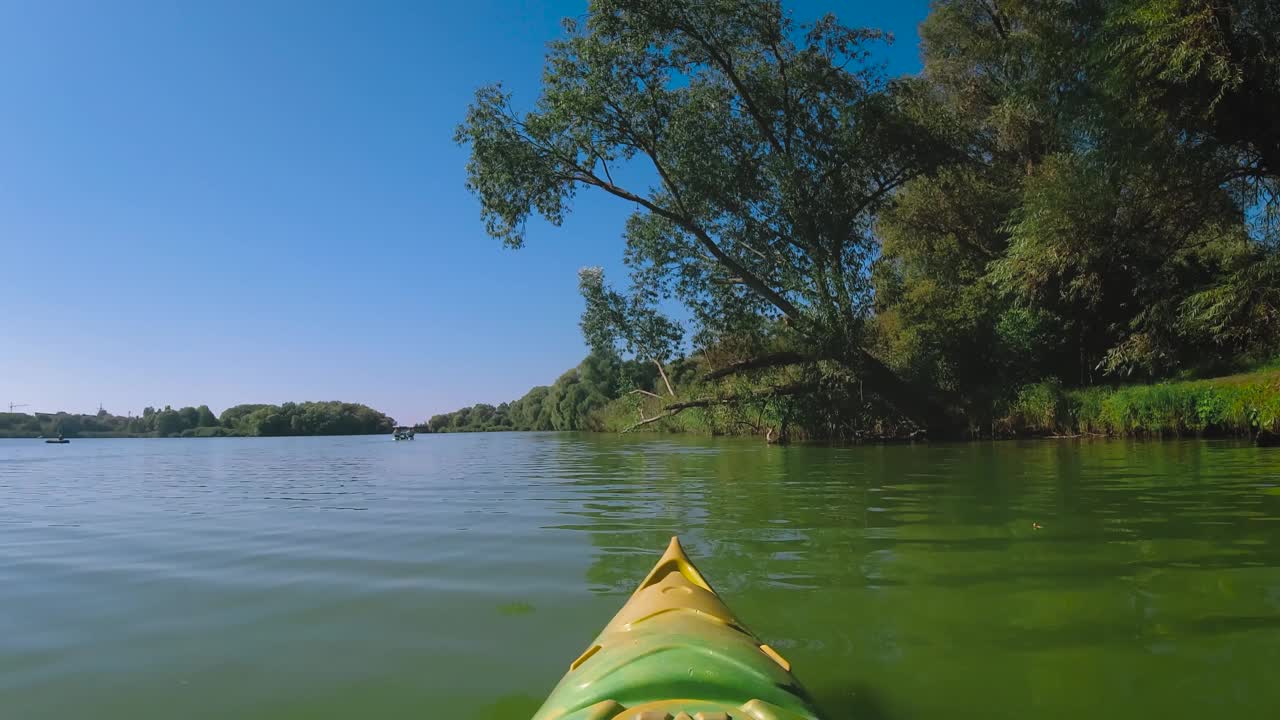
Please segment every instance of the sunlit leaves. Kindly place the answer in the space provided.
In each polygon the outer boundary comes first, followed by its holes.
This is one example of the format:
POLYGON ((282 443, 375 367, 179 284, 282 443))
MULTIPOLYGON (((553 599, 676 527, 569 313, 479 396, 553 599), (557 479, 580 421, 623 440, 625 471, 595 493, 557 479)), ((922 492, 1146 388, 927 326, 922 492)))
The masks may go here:
MULTIPOLYGON (((697 342, 707 344, 766 333, 771 321, 786 315, 813 343, 847 353, 857 346, 871 297, 867 269, 876 249, 870 232, 875 214, 917 167, 934 159, 938 145, 888 92, 880 67, 871 60, 872 45, 885 37, 879 31, 848 28, 828 16, 806 26, 796 25, 780 3, 754 0, 594 0, 584 19, 565 22, 566 36, 550 45, 541 93, 529 111, 519 111, 499 88, 482 88, 456 136, 470 147, 469 186, 479 197, 489 233, 516 247, 532 214, 559 224, 576 189, 591 186, 637 206, 625 233, 635 306, 651 305, 657 297, 674 299, 688 306, 697 342), (651 187, 635 181, 652 177, 651 187)), ((648 316, 632 311, 629 318, 648 323, 648 316)))

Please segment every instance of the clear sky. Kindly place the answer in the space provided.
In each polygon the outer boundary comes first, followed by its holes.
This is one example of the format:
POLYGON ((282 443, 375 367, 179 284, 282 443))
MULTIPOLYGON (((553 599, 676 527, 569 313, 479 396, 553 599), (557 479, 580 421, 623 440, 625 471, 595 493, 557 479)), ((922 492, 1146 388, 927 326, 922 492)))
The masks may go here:
MULTIPOLYGON (((622 221, 630 208, 610 199, 583 193, 564 228, 536 227, 523 251, 508 251, 484 234, 476 201, 463 189, 465 151, 452 143, 452 132, 477 85, 501 80, 523 100, 535 98, 545 43, 559 34, 559 18, 584 12, 584 0, 492 0, 183 2, 0 0, 0 406, 27 403, 26 411, 138 411, 144 406, 208 404, 217 412, 237 403, 340 399, 370 404, 406 423, 472 403, 509 401, 576 364, 586 352, 578 330, 577 268, 600 264, 620 275, 622 221)), ((917 28, 928 2, 827 3, 801 0, 789 3, 801 21, 831 10, 848 23, 889 29, 899 40, 883 54, 893 73, 918 71, 917 28)))

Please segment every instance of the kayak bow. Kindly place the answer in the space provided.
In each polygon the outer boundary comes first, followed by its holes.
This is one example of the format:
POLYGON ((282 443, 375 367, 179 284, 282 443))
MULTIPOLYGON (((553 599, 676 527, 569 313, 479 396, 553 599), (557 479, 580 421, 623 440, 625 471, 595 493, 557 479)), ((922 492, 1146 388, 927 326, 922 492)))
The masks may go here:
POLYGON ((790 672, 790 665, 779 653, 759 641, 730 611, 685 554, 677 538, 673 537, 665 553, 628 601, 583 654, 576 660, 532 720, 818 720, 807 695, 790 672))

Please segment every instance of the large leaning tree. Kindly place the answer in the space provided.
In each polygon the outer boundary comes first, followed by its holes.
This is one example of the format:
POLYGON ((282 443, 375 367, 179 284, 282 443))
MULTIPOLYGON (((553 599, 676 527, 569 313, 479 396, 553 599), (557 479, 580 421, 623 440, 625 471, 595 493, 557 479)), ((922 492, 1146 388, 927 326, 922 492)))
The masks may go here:
MULTIPOLYGON (((895 93, 868 49, 889 38, 875 30, 847 28, 830 15, 807 25, 796 24, 779 2, 767 0, 592 0, 584 18, 564 21, 566 36, 550 44, 540 96, 529 110, 518 109, 500 84, 480 88, 455 139, 471 148, 467 185, 479 197, 488 233, 514 249, 524 244, 526 221, 534 214, 559 225, 578 191, 588 189, 616 197, 636 208, 624 228, 632 298, 624 303, 596 277, 585 278, 588 300, 605 298, 624 314, 588 307, 587 325, 599 328, 602 314, 654 323, 654 313, 640 309, 671 298, 687 307, 698 349, 723 348, 713 377, 785 364, 837 364, 896 411, 925 425, 940 421, 942 412, 863 348, 871 297, 868 269, 877 249, 871 227, 878 210, 922 164, 937 155, 931 132, 910 122, 911 93, 895 93)), ((623 338, 646 334, 642 328, 618 334, 623 338)), ((804 392, 794 383, 777 392, 804 392)))

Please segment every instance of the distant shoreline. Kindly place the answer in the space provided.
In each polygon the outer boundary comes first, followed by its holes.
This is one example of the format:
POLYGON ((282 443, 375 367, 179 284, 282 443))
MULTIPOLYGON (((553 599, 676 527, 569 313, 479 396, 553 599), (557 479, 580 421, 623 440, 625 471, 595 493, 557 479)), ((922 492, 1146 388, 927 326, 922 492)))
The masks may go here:
POLYGON ((175 409, 169 406, 159 409, 147 406, 140 415, 118 416, 101 409, 97 414, 49 413, 0 413, 0 438, 23 439, 49 438, 61 436, 69 439, 110 438, 253 437, 373 435, 391 433, 396 426, 394 419, 363 404, 335 401, 309 402, 297 403, 235 405, 216 415, 205 405, 175 409))
MULTIPOLYGON (((293 437, 356 437, 382 435, 390 435, 392 431, 382 432, 309 434, 289 435, 258 435, 225 433, 221 434, 195 434, 159 435, 154 433, 146 434, 94 433, 81 433, 73 435, 63 434, 64 438, 70 440, 101 439, 197 439, 220 438, 256 438, 263 439, 293 437)), ((56 436, 8 433, 0 432, 0 440, 39 440, 56 438, 56 436)))

